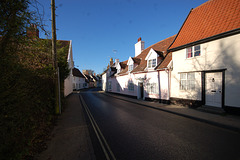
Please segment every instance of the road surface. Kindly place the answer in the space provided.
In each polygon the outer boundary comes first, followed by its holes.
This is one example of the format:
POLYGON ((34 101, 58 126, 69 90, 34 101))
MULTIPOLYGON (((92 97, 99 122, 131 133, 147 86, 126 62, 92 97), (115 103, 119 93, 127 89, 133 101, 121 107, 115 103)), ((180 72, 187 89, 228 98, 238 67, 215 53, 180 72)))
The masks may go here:
MULTIPOLYGON (((94 91, 79 92, 80 101, 82 96, 82 98, 93 118, 100 130, 102 135, 106 141, 107 145, 105 145, 106 151, 109 146, 110 151, 104 152, 96 136, 92 127, 90 127, 91 136, 95 152, 98 159, 106 159, 105 154, 109 154, 109 159, 136 160, 160 160, 171 159, 196 160, 201 159, 208 160, 213 159, 240 160, 240 134, 236 132, 225 129, 180 116, 154 109, 111 97, 103 93, 94 91), (114 156, 111 158, 111 151, 114 156)), ((86 118, 87 116, 87 112, 85 112, 86 118)))

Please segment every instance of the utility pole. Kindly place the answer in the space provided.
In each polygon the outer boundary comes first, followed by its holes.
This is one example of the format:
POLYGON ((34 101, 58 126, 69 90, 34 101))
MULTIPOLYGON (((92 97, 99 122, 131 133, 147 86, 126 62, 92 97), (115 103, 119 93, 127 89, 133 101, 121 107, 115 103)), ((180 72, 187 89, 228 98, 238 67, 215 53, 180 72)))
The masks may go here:
POLYGON ((59 75, 59 71, 57 61, 56 44, 56 25, 55 16, 56 18, 55 13, 55 0, 51 0, 51 10, 52 16, 51 14, 52 18, 52 49, 53 65, 54 71, 55 73, 54 78, 55 90, 54 88, 55 94, 55 110, 56 114, 60 114, 61 112, 60 96, 60 92, 59 75))

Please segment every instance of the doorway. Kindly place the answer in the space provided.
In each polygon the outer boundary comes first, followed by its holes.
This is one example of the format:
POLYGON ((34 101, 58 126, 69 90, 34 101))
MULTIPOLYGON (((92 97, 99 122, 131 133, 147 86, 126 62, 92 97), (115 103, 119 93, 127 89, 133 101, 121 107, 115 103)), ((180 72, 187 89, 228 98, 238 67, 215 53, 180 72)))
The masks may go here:
POLYGON ((222 81, 223 83, 222 74, 224 73, 220 72, 210 72, 205 74, 205 94, 206 102, 205 104, 209 106, 220 107, 222 107, 222 100, 223 90, 222 81))
POLYGON ((138 84, 139 91, 138 95, 139 99, 143 99, 144 97, 144 90, 143 83, 141 82, 139 83, 138 84))

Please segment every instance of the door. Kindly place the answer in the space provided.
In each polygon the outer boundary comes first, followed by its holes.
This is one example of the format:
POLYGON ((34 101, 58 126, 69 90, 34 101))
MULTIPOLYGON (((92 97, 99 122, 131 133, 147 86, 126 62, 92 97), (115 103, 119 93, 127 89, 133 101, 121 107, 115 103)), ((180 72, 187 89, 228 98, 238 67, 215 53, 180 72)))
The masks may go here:
POLYGON ((211 73, 206 73, 206 88, 205 92, 206 96, 206 105, 211 106, 218 107, 222 107, 222 72, 215 72, 211 73))
POLYGON ((143 83, 138 83, 139 89, 139 99, 143 99, 143 97, 144 95, 143 96, 144 92, 143 94, 144 90, 143 87, 143 83))

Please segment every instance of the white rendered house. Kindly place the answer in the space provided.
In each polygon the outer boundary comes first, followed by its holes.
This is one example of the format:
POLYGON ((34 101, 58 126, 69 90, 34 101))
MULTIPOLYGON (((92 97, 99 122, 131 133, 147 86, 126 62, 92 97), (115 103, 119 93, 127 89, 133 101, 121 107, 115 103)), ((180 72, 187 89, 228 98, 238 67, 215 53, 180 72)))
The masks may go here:
POLYGON ((143 48, 145 43, 141 41, 141 38, 139 38, 137 44, 135 44, 135 57, 131 57, 126 61, 122 62, 116 61, 115 64, 116 70, 116 74, 108 76, 108 83, 110 90, 107 91, 130 96, 140 99, 156 99, 162 101, 160 102, 165 102, 169 101, 169 94, 164 93, 166 92, 168 93, 169 85, 168 83, 162 83, 165 81, 169 82, 169 76, 165 76, 166 68, 162 68, 162 62, 164 66, 169 64, 171 60, 171 57, 165 60, 166 55, 168 46, 173 42, 174 36, 172 36, 153 45, 145 49, 143 48), (164 79, 167 78, 166 80, 160 82, 160 79, 164 79), (163 77, 160 77, 160 72, 163 77), (164 71, 161 70, 164 69, 164 71))
POLYGON ((72 85, 73 81, 72 70, 74 67, 73 57, 72 50, 72 42, 70 39, 69 44, 69 48, 67 56, 68 67, 70 71, 70 73, 68 77, 64 80, 64 96, 68 96, 71 92, 72 94, 73 88, 73 83, 72 85))
POLYGON ((240 16, 239 12, 240 8, 240 0, 230 0, 226 1, 218 0, 211 0, 192 10, 185 21, 169 49, 172 53, 172 58, 171 87, 171 101, 184 103, 188 105, 198 106, 203 105, 217 107, 226 109, 233 107, 240 107, 240 103, 239 99, 240 95, 240 16))
POLYGON ((73 86, 73 90, 79 90, 85 88, 85 78, 83 74, 81 73, 79 69, 75 68, 72 69, 73 80, 72 84, 73 86))

